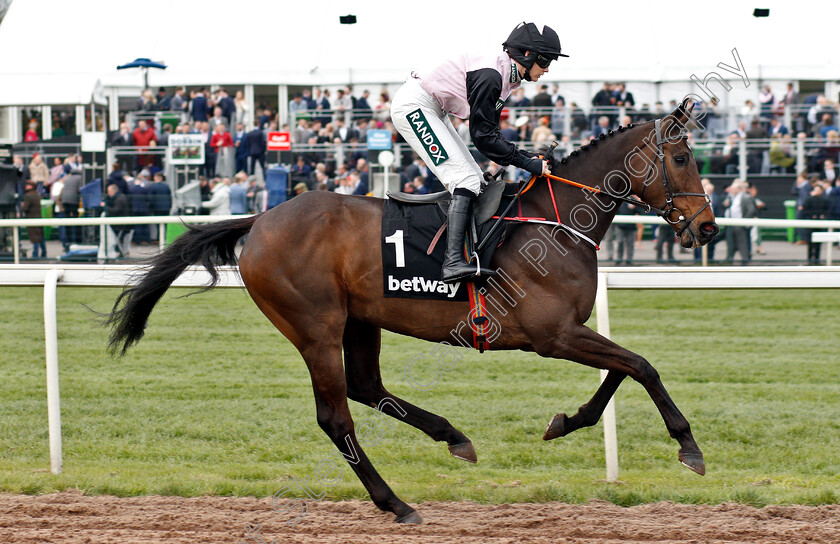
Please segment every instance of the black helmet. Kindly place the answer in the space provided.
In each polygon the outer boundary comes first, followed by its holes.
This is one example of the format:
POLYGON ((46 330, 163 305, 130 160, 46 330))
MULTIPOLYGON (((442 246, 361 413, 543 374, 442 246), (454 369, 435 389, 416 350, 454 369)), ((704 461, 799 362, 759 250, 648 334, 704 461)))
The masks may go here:
POLYGON ((529 71, 536 61, 541 67, 546 68, 550 62, 560 57, 569 57, 561 52, 561 46, 557 32, 545 25, 540 33, 535 24, 523 22, 515 27, 506 41, 502 44, 505 51, 515 60, 529 71), (525 52, 531 52, 526 57, 525 52))

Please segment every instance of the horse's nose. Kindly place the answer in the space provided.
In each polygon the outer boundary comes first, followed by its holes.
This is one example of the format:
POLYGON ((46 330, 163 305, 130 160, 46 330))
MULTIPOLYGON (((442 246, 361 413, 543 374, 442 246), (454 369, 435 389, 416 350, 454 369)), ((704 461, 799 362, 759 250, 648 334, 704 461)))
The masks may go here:
POLYGON ((715 222, 705 222, 700 225, 700 233, 705 237, 710 239, 717 235, 720 230, 718 226, 715 222))

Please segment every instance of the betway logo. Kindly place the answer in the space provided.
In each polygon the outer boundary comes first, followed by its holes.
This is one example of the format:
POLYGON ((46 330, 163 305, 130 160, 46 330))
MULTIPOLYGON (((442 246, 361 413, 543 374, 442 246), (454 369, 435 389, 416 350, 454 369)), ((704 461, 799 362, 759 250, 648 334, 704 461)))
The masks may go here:
POLYGON ((422 293, 438 293, 447 295, 448 298, 453 298, 456 294, 461 282, 451 284, 447 284, 439 280, 428 280, 425 278, 416 276, 411 279, 404 279, 400 280, 390 275, 388 277, 388 290, 392 292, 400 291, 422 293))

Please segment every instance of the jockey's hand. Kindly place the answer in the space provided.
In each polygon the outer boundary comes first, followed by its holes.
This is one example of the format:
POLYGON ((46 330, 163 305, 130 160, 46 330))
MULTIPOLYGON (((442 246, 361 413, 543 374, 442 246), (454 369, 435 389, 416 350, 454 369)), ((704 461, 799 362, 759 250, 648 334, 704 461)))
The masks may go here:
POLYGON ((543 166, 541 175, 544 176, 548 174, 551 174, 551 170, 549 166, 549 164, 547 160, 543 160, 541 161, 543 165, 543 166))

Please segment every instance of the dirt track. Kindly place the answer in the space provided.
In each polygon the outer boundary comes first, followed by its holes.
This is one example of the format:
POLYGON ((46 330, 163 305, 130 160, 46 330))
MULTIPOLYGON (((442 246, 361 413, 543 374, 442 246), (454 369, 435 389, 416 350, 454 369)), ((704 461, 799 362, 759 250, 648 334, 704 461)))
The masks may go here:
POLYGON ((416 506, 425 519, 424 525, 404 526, 393 523, 393 515, 380 513, 370 502, 310 502, 308 514, 292 527, 285 522, 293 516, 273 511, 269 499, 206 497, 188 499, 176 497, 87 497, 77 492, 36 496, 0 494, 0 543, 107 543, 112 544, 181 543, 221 543, 258 542, 245 536, 246 524, 261 525, 259 532, 263 542, 292 543, 458 544, 513 543, 594 543, 604 544, 638 542, 711 544, 735 542, 776 543, 840 543, 840 505, 817 507, 767 507, 760 509, 741 505, 695 506, 661 503, 625 508, 598 501, 586 505, 550 504, 480 505, 473 503, 427 503, 416 506))

